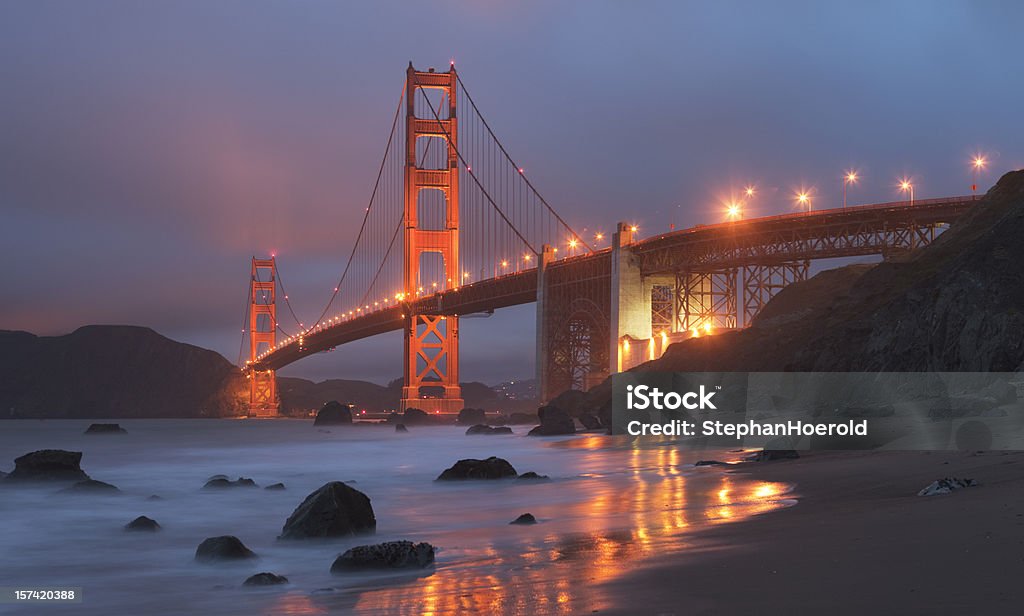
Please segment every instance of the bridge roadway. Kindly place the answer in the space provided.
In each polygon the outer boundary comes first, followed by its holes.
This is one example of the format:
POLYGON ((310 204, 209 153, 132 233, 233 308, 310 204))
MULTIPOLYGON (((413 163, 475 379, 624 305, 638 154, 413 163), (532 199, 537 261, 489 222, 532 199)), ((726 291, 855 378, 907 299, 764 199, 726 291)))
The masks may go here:
MULTIPOLYGON (((954 223, 980 196, 961 196, 948 198, 875 204, 739 220, 700 226, 658 235, 633 243, 628 249, 639 259, 640 271, 643 276, 684 271, 706 271, 820 259, 897 253, 928 242, 936 225, 954 223)), ((256 370, 277 370, 302 358, 350 342, 403 328, 406 313, 462 315, 484 312, 537 301, 538 273, 535 267, 469 284, 408 302, 403 302, 317 328, 261 356, 251 367, 256 370)), ((593 268, 594 261, 609 260, 613 247, 566 258, 548 263, 545 275, 553 279, 575 279, 577 272, 609 271, 608 267, 593 268)))

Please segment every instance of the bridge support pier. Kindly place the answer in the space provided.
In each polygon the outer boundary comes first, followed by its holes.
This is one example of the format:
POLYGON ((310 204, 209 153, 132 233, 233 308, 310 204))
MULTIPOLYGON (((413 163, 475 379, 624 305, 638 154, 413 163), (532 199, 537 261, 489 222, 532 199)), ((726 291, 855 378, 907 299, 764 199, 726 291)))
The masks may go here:
POLYGON ((726 269, 714 271, 695 271, 677 272, 675 276, 677 331, 690 332, 698 335, 721 328, 732 329, 737 327, 737 269, 726 269))
POLYGON ((767 265, 752 265, 743 267, 743 326, 750 326, 754 318, 772 298, 782 289, 792 283, 807 280, 810 261, 804 260, 795 262, 767 265))
POLYGON ((623 345, 625 336, 631 336, 635 338, 649 338, 649 333, 643 335, 645 322, 649 331, 649 312, 645 316, 644 305, 643 283, 639 265, 629 248, 633 241, 633 232, 631 226, 620 221, 612 238, 611 267, 609 350, 609 372, 614 374, 623 371, 623 345))
POLYGON ((553 260, 554 253, 550 245, 545 244, 538 260, 537 275, 536 316, 536 379, 539 399, 541 403, 547 402, 550 385, 550 370, 551 370, 549 349, 550 345, 551 327, 550 319, 546 318, 548 313, 549 295, 547 288, 547 271, 549 263, 553 260))
POLYGON ((670 275, 642 276, 638 260, 632 251, 633 233, 630 225, 620 222, 612 240, 611 269, 609 357, 609 373, 620 372, 634 363, 631 358, 644 356, 645 360, 653 359, 646 349, 630 349, 630 341, 650 341, 657 335, 671 333, 673 306, 670 300, 666 305, 664 300, 666 296, 670 299, 674 282, 670 275))

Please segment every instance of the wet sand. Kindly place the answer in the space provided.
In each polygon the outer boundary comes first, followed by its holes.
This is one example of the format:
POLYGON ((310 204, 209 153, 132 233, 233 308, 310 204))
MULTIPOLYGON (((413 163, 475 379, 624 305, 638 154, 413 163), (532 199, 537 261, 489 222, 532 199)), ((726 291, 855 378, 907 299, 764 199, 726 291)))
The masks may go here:
POLYGON ((712 527, 691 541, 688 551, 651 560, 649 566, 605 584, 606 593, 616 601, 616 607, 600 613, 627 614, 1002 614, 1019 612, 1024 593, 1024 453, 888 452, 811 452, 796 460, 744 464, 729 472, 761 480, 792 483, 799 504, 736 524, 712 527), (918 498, 917 492, 935 479, 948 476, 972 478, 982 484, 945 495, 918 498))

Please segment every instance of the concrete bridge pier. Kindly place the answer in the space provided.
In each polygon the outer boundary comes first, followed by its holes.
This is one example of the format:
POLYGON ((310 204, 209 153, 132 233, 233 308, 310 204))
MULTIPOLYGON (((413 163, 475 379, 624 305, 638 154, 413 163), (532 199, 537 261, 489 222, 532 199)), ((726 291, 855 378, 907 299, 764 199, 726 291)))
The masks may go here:
MULTIPOLYGON (((645 286, 638 261, 630 248, 633 243, 633 227, 623 222, 619 222, 612 238, 610 312, 609 347, 608 352, 609 364, 608 369, 610 373, 622 372, 623 344, 625 335, 638 340, 651 338, 650 308, 650 295, 644 292, 645 286)), ((628 341, 624 351, 629 352, 628 341)))
POLYGON ((609 373, 618 373, 634 365, 659 357, 668 343, 670 336, 675 330, 677 306, 673 299, 677 294, 677 282, 672 274, 642 275, 639 260, 633 251, 634 233, 632 226, 620 221, 612 238, 609 345, 609 373))
POLYGON ((548 266, 554 257, 553 248, 545 243, 542 248, 542 252, 538 260, 537 273, 536 312, 536 381, 541 402, 546 402, 550 384, 550 361, 549 344, 550 332, 549 322, 546 318, 549 300, 549 295, 546 288, 546 282, 548 266))

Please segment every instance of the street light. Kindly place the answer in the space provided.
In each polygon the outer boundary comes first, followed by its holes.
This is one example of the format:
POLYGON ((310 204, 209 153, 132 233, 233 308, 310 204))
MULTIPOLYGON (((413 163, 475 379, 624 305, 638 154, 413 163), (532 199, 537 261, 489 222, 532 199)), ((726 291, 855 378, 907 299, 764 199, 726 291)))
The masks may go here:
POLYGON ((847 204, 847 188, 849 184, 857 183, 858 177, 856 170, 851 170, 844 176, 843 185, 843 208, 846 208, 847 204))
POLYGON ((900 179, 899 188, 903 193, 909 193, 910 199, 909 203, 912 205, 914 204, 914 187, 910 180, 906 178, 900 179))
POLYGON ((979 179, 979 175, 986 165, 987 161, 983 155, 977 154, 972 162, 973 173, 974 177, 974 182, 972 185, 972 194, 976 192, 979 179))
POLYGON ((812 206, 811 198, 808 191, 802 190, 795 195, 798 206, 806 206, 806 210, 810 213, 812 206))

